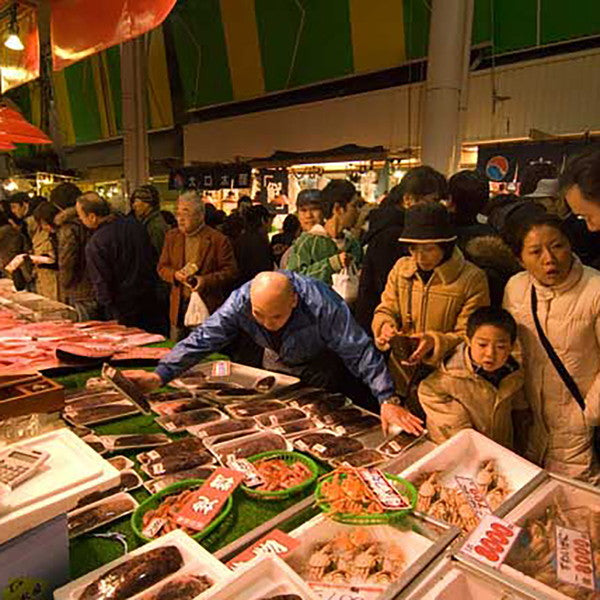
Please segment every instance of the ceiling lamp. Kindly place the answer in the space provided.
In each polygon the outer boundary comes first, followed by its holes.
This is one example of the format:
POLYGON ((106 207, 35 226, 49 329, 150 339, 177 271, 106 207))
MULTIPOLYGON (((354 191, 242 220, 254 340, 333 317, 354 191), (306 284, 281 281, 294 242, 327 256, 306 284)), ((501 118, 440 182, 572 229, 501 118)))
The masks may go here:
POLYGON ((19 36, 18 31, 17 12, 18 8, 16 3, 14 3, 11 8, 11 14, 9 28, 9 34, 8 38, 4 42, 5 47, 15 51, 24 51, 24 46, 19 36))

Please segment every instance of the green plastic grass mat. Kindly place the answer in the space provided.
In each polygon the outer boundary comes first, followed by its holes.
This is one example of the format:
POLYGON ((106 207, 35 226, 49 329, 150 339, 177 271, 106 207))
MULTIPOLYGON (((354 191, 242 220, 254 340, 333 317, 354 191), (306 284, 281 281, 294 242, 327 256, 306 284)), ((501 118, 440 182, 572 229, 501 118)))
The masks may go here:
MULTIPOLYGON (((313 485, 301 494, 282 501, 267 501, 249 498, 240 488, 235 492, 233 509, 224 522, 201 543, 206 549, 214 553, 277 515, 312 494, 315 486, 313 485)), ((113 540, 94 537, 94 534, 117 532, 124 535, 130 552, 144 544, 135 535, 130 524, 130 514, 89 534, 85 534, 70 541, 70 573, 72 581, 102 566, 123 555, 124 549, 122 544, 113 540)), ((166 433, 154 420, 156 415, 135 415, 92 427, 95 433, 102 435, 109 435, 131 433, 166 433)), ((92 370, 54 378, 68 389, 84 387, 88 378, 99 376, 100 370, 92 370)), ((106 457, 122 455, 132 459, 143 450, 124 450, 106 455, 106 457)), ((130 493, 141 503, 151 495, 143 487, 130 493)), ((293 526, 286 524, 290 530, 307 520, 317 510, 313 509, 310 513, 304 513, 297 523, 292 520, 293 526)), ((144 480, 149 479, 140 469, 136 461, 135 468, 144 480)), ((227 359, 221 355, 212 355, 207 360, 227 359)), ((187 434, 171 434, 171 439, 177 439, 187 434)), ((328 470, 319 463, 320 475, 328 470)), ((142 367, 149 371, 154 367, 142 367)))
MULTIPOLYGON (((252 499, 238 489, 234 495, 234 505, 232 511, 219 527, 200 543, 207 549, 213 553, 239 538, 277 515, 313 493, 314 485, 303 493, 289 499, 275 502, 252 499)), ((123 545, 117 542, 96 538, 91 534, 85 534, 71 541, 70 550, 71 578, 75 579, 123 555, 123 545)), ((118 532, 124 534, 127 540, 129 552, 144 544, 135 535, 130 524, 130 516, 127 516, 92 533, 118 532)), ((141 488, 131 493, 140 503, 151 495, 141 488)), ((306 521, 308 516, 304 515, 297 523, 291 522, 293 526, 289 525, 289 530, 306 521)), ((134 454, 123 453, 133 458, 134 454)), ((309 516, 317 513, 313 510, 309 516)))

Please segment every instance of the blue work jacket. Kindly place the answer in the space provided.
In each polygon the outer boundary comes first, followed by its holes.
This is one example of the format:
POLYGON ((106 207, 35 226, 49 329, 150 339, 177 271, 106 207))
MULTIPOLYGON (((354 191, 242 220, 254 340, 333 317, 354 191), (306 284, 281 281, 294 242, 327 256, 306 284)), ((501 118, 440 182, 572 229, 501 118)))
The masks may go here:
POLYGON ((219 351, 235 340, 240 330, 246 332, 259 346, 275 350, 283 363, 290 366, 299 366, 307 363, 327 349, 337 353, 351 372, 365 383, 380 402, 394 395, 394 386, 383 357, 376 349, 364 330, 356 323, 347 305, 337 293, 324 283, 289 271, 283 271, 291 281, 298 296, 298 303, 281 332, 281 345, 276 351, 271 333, 257 322, 252 315, 250 296, 251 281, 233 292, 225 303, 185 339, 180 342, 159 363, 156 372, 165 384, 201 360, 210 353, 219 351))

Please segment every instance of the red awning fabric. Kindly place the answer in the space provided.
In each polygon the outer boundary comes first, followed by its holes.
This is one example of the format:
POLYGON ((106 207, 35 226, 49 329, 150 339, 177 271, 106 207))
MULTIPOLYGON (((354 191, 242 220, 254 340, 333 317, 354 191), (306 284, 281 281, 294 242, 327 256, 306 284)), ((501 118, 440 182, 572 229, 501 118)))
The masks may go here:
POLYGON ((39 144, 48 144, 52 143, 51 139, 40 129, 30 123, 16 110, 1 105, 0 110, 0 144, 24 143, 39 144))
POLYGON ((55 70, 60 70, 86 57, 112 46, 139 36, 161 24, 175 5, 175 0, 51 0, 53 65, 55 70))
MULTIPOLYGON (((137 37, 161 24, 175 5, 176 0, 51 0, 51 25, 53 69, 59 70, 102 50, 137 37)), ((18 19, 19 33, 25 47, 21 52, 6 49, 3 44, 7 36, 10 17, 6 17, 0 24, 0 60, 2 67, 0 74, 0 93, 39 77, 39 39, 36 7, 28 2, 18 2, 18 19)), ((11 4, 13 0, 0 0, 0 10, 11 4)))

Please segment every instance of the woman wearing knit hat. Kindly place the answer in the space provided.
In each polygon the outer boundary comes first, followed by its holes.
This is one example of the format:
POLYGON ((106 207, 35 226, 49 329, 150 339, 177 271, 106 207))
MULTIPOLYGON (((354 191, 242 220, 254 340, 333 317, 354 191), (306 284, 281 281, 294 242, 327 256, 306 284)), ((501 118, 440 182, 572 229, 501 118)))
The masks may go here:
MULTIPOLYGON (((446 209, 438 203, 422 203, 411 208, 406 212, 405 226, 399 241, 408 245, 410 256, 400 258, 391 271, 379 305, 376 309, 372 325, 376 346, 383 351, 391 349, 390 367, 400 395, 407 396, 428 371, 420 365, 436 366, 447 353, 452 350, 464 339, 468 317, 477 308, 489 305, 489 288, 484 272, 466 260, 455 244, 457 237, 446 209), (412 346, 410 352, 406 352, 407 342, 412 346)), ((423 412, 415 405, 412 412, 423 412)))

